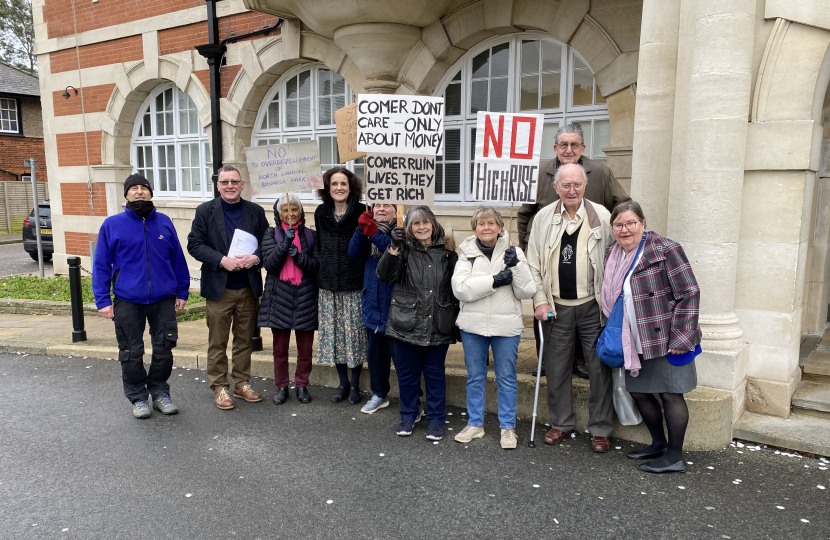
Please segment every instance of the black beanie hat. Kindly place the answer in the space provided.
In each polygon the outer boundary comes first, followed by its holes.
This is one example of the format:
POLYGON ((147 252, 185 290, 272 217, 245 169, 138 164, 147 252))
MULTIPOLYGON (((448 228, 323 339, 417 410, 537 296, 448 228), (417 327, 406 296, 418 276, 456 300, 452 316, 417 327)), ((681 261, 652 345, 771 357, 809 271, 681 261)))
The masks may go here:
POLYGON ((136 185, 140 185, 146 187, 150 191, 152 197, 153 191, 152 186, 148 180, 143 176, 136 173, 131 175, 125 180, 124 185, 124 194, 125 198, 130 187, 136 185))

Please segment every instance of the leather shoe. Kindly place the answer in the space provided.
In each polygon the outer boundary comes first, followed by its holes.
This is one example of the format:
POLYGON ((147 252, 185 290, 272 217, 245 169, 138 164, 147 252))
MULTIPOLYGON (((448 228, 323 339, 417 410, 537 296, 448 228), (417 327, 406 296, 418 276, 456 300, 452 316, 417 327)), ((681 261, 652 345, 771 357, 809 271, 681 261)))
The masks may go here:
POLYGON ((254 391, 250 385, 246 383, 240 387, 234 388, 234 397, 243 399, 248 402, 254 403, 262 401, 262 395, 254 391))
POLYGON ((559 430, 553 427, 544 437, 544 443, 550 445, 556 444, 564 438, 568 434, 563 431, 559 430))
POLYGON ((578 363, 574 363, 573 374, 580 378, 585 379, 589 379, 589 373, 587 367, 578 363))
POLYGON ((348 399, 349 403, 353 404, 357 404, 361 403, 362 399, 359 388, 355 387, 352 387, 348 399))
POLYGON ((644 451, 645 449, 635 450, 627 454, 628 458, 637 460, 646 459, 657 458, 661 457, 665 453, 665 449, 658 450, 654 451, 644 451))
POLYGON ((650 473, 658 474, 678 472, 679 473, 685 473, 686 469, 686 465, 685 461, 682 460, 670 465, 662 467, 654 467, 647 463, 640 464, 639 467, 642 471, 650 473))
POLYGON ((288 387, 278 387, 277 392, 273 399, 274 404, 280 405, 286 402, 289 397, 288 387))
POLYGON ((306 387, 296 387, 296 395, 299 402, 304 404, 311 403, 312 399, 306 387))
POLYGON ((225 388, 221 388, 215 392, 215 403, 218 408, 224 410, 234 409, 234 403, 227 389, 225 388))
POLYGON ((610 446, 610 442, 608 438, 600 436, 594 436, 591 438, 592 444, 592 451, 596 453, 605 453, 609 451, 610 446))
POLYGON ((349 393, 350 385, 344 386, 339 386, 336 390, 335 394, 331 400, 332 403, 339 403, 343 401, 347 393, 349 393))
MULTIPOLYGON (((541 369, 541 373, 538 375, 542 377, 546 376, 546 373, 544 364, 543 364, 541 369)), ((532 376, 535 377, 537 376, 537 371, 535 368, 531 373, 532 376)))

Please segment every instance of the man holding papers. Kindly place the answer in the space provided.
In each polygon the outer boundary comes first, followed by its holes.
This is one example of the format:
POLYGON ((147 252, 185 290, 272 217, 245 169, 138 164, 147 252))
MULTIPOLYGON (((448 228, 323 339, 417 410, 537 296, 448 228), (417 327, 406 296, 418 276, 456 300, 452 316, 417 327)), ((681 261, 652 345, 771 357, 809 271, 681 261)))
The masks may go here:
POLYGON ((226 164, 220 170, 217 184, 220 197, 202 204, 197 208, 188 239, 187 249, 191 256, 202 263, 201 274, 201 293, 206 299, 206 312, 209 335, 207 371, 217 408, 225 410, 234 408, 234 402, 229 392, 227 346, 231 328, 233 332, 232 363, 233 396, 249 402, 261 402, 262 396, 250 387, 251 341, 255 327, 259 298, 262 294, 261 259, 260 245, 262 237, 269 225, 263 209, 258 205, 240 198, 244 185, 238 169, 226 164))

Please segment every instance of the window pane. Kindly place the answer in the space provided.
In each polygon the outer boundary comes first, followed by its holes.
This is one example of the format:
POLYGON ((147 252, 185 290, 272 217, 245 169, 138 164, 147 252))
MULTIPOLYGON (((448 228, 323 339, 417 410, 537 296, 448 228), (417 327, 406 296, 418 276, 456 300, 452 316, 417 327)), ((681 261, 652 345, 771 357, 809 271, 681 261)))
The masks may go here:
POLYGON ((594 120, 593 145, 592 157, 605 157, 605 155, 601 148, 610 147, 610 124, 608 120, 594 120))
POLYGON ((331 98, 327 97, 319 97, 318 100, 318 121, 320 125, 328 125, 333 123, 332 121, 331 98))
POLYGON ((188 112, 180 110, 179 113, 179 128, 181 134, 187 134, 194 133, 189 130, 190 126, 190 123, 188 119, 188 112))
POLYGON ((459 70, 453 78, 452 81, 461 81, 461 71, 459 70))
POLYGON ((445 93, 445 115, 450 116, 461 115, 461 83, 454 83, 447 86, 445 93))
POLYGON ((311 122, 311 103, 310 99, 298 99, 299 105, 299 126, 310 126, 311 122))
POLYGON ((339 74, 335 73, 331 73, 332 87, 332 93, 337 94, 345 94, 345 79, 339 74))
POLYGON ((435 193, 443 193, 443 172, 444 164, 440 161, 441 156, 436 156, 436 164, 435 175, 436 173, 435 182, 435 193))
POLYGON ((143 136, 152 136, 151 127, 151 115, 149 111, 149 106, 147 112, 143 117, 143 121, 142 130, 143 136))
POLYGON ((325 69, 318 69, 318 94, 322 96, 326 96, 332 94, 331 84, 331 80, 330 71, 325 69))
POLYGON ((490 89, 491 93, 490 98, 490 111, 498 111, 503 112, 507 111, 508 78, 504 78, 502 79, 492 79, 490 89))
POLYGON ((286 84, 286 95, 287 99, 295 99, 297 96, 297 76, 290 79, 286 84))
POLYGON ((164 94, 165 110, 169 111, 173 111, 173 88, 166 90, 162 93, 164 94))
POLYGON ((443 193, 448 194, 446 193, 456 194, 460 193, 461 178, 460 171, 460 163, 449 164, 448 162, 445 166, 444 190, 443 193))
POLYGON ((522 74, 527 74, 538 73, 539 67, 540 42, 535 40, 531 41, 523 41, 521 51, 521 70, 522 74))
MULTIPOLYGON (((345 106, 345 95, 335 95, 333 98, 332 112, 336 111, 340 109, 345 106)), ((331 123, 334 124, 333 117, 331 123)))
POLYGON ((561 64, 562 50, 561 46, 545 40, 542 44, 542 71, 561 71, 561 64))
POLYGON ((267 129, 277 129, 280 127, 279 120, 279 109, 278 94, 274 99, 269 105, 268 110, 268 120, 269 124, 267 129))
POLYGON ((444 159, 447 161, 460 160, 460 137, 461 131, 457 129, 448 130, 445 131, 444 159))
POLYGON ((505 76, 508 74, 509 60, 509 42, 492 47, 492 62, 491 75, 492 77, 501 76, 505 76))
POLYGON ((299 97, 309 97, 311 94, 311 74, 310 70, 299 73, 299 91, 299 97))
POLYGON ((573 95, 572 102, 574 106, 593 105, 593 77, 590 71, 586 69, 575 69, 573 71, 573 95))
POLYGON ((595 93, 595 104, 606 104, 606 98, 601 94, 600 89, 596 86, 595 93))
POLYGON ((482 81, 476 81, 472 82, 471 101, 471 113, 476 113, 479 111, 486 111, 488 107, 488 83, 487 79, 482 81))
POLYGON ((586 151, 585 149, 586 154, 591 152, 592 146, 592 123, 589 119, 585 121, 579 122, 583 130, 584 140, 586 151))
POLYGON ((521 76, 521 87, 520 110, 534 110, 538 108, 538 103, 539 93, 538 89, 539 79, 539 75, 521 76))
POLYGON ((547 73, 542 75, 542 95, 541 108, 544 109, 556 108, 560 107, 560 73, 547 73))
POLYGON ((541 151, 541 160, 555 159, 554 144, 556 134, 559 128, 559 123, 550 123, 543 126, 543 131, 541 151))
POLYGON ((336 163, 332 154, 331 137, 320 137, 319 140, 320 156, 320 160, 322 167, 326 170, 336 163))
POLYGON ((488 49, 473 58, 473 70, 472 77, 475 79, 489 77, 489 58, 490 50, 488 49))
POLYGON ((286 127, 296 127, 298 124, 298 120, 297 107, 298 105, 296 100, 286 102, 286 127))

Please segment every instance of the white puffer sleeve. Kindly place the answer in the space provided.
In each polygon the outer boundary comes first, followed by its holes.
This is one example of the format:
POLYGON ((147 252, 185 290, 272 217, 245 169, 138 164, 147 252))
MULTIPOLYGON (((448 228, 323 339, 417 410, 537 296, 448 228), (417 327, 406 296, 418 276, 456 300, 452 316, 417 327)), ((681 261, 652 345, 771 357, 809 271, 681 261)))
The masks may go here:
POLYGON ((512 286, 515 297, 520 300, 529 299, 533 297, 537 290, 531 271, 524 253, 519 246, 515 247, 520 262, 512 269, 513 277, 512 286))

